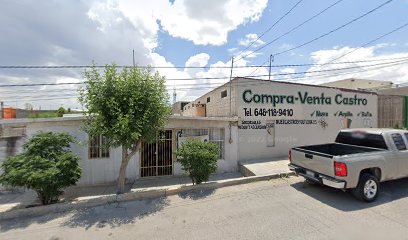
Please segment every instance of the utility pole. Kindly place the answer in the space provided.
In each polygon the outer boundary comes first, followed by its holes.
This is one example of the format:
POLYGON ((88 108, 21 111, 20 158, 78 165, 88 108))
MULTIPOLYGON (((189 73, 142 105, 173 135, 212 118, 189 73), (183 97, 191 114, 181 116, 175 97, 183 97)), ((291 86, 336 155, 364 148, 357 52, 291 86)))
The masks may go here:
POLYGON ((232 77, 233 71, 234 59, 232 56, 231 63, 230 79, 229 85, 230 91, 229 90, 230 94, 229 92, 230 98, 230 117, 232 117, 232 77))
MULTIPOLYGON (((232 79, 233 69, 234 61, 234 57, 232 57, 231 60, 231 64, 230 79, 229 84, 230 92, 229 90, 230 104, 230 111, 229 115, 231 119, 232 117, 232 79)), ((231 144, 233 143, 232 134, 232 129, 231 122, 229 122, 229 143, 231 144)))
POLYGON ((270 56, 269 67, 269 80, 271 80, 271 74, 272 62, 274 61, 274 57, 272 53, 270 56))
POLYGON ((0 102, 1 114, 1 119, 5 118, 4 117, 4 115, 2 114, 4 114, 3 110, 4 112, 3 107, 4 109, 4 105, 3 101, 0 102))
POLYGON ((132 50, 133 60, 133 66, 135 69, 135 52, 136 51, 132 50))

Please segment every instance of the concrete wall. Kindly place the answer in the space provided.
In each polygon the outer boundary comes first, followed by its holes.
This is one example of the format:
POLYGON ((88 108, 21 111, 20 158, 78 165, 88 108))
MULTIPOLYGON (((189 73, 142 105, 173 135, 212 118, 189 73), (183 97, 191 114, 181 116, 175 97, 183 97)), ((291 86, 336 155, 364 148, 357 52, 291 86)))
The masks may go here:
POLYGON ((294 146, 333 142, 339 130, 346 128, 377 127, 377 94, 358 91, 346 90, 317 86, 256 80, 240 79, 237 87, 238 104, 237 108, 239 129, 238 128, 239 139, 238 152, 240 161, 264 159, 287 156, 288 150, 294 146), (352 98, 365 99, 366 105, 337 104, 334 98, 341 93, 341 99, 352 98), (299 94, 303 96, 307 93, 309 97, 316 97, 320 99, 322 95, 331 102, 306 102, 302 103, 299 94), (263 104, 256 96, 272 96, 269 100, 265 97, 263 104), (244 100, 244 93, 247 89, 252 93, 246 92, 246 100, 252 98, 250 102, 244 100), (293 102, 287 100, 289 96, 293 96, 293 102), (274 105, 273 99, 277 100, 274 105))
MULTIPOLYGON (((11 129, 16 126, 20 129, 24 129, 24 133, 18 136, 4 135, 0 135, 0 163, 5 160, 8 156, 16 154, 22 150, 22 144, 31 136, 39 131, 66 132, 74 136, 81 143, 77 144, 72 144, 71 150, 81 158, 80 165, 83 171, 82 176, 78 184, 81 185, 90 185, 111 183, 116 181, 121 163, 121 152, 120 148, 110 149, 110 157, 106 158, 88 159, 88 135, 80 129, 84 118, 80 118, 63 118, 41 119, 19 119, 6 121, 4 120, 0 121, 1 129, 11 129)), ((173 135, 177 129, 190 128, 224 128, 225 134, 225 159, 219 160, 217 172, 234 172, 238 170, 237 157, 237 140, 230 144, 228 140, 230 136, 229 126, 230 120, 228 119, 189 118, 177 117, 171 117, 165 129, 173 129, 173 135)), ((130 161, 127 170, 127 179, 132 180, 140 178, 140 154, 136 154, 130 161)), ((174 161, 174 175, 180 175, 184 174, 179 164, 174 161)), ((231 128, 231 135, 233 139, 237 139, 237 129, 236 125, 231 128)), ((10 130, 3 130, 2 133, 10 132, 10 130)), ((175 141, 172 146, 176 146, 175 141)))
POLYGON ((205 117, 206 115, 206 105, 204 104, 193 103, 189 105, 188 106, 184 111, 183 110, 182 116, 193 117, 205 117))
POLYGON ((369 80, 367 79, 359 79, 349 78, 351 79, 347 79, 330 82, 322 84, 320 85, 325 86, 341 88, 352 89, 356 90, 361 89, 369 89, 373 90, 380 89, 387 89, 392 87, 392 82, 390 81, 369 80))
POLYGON ((219 87, 200 97, 194 101, 185 106, 183 111, 187 111, 189 107, 191 108, 193 103, 196 104, 206 104, 206 117, 230 117, 230 103, 231 105, 231 116, 237 116, 236 107, 236 82, 234 79, 231 83, 231 88, 229 82, 219 87), (221 96, 222 91, 227 91, 227 96, 223 98, 221 96), (208 97, 210 101, 207 102, 208 97))
POLYGON ((172 115, 181 115, 182 113, 182 109, 183 111, 184 106, 188 104, 188 102, 183 101, 179 101, 175 103, 172 106, 172 115))
POLYGON ((378 126, 382 128, 402 128, 405 124, 405 112, 404 108, 405 100, 404 102, 405 96, 387 95, 378 95, 378 126))

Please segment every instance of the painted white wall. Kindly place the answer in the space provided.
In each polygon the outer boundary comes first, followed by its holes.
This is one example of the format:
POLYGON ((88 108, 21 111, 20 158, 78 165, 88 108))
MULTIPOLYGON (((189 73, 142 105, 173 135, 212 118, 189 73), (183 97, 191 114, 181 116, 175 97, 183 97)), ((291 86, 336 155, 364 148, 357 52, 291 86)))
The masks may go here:
POLYGON ((376 94, 316 86, 278 82, 239 79, 237 84, 238 114, 239 119, 238 124, 241 126, 248 126, 250 129, 238 129, 239 140, 238 151, 240 161, 253 160, 269 159, 277 157, 287 156, 289 149, 294 146, 333 142, 339 130, 346 128, 343 117, 333 115, 340 111, 353 113, 353 117, 348 117, 351 121, 351 128, 373 127, 377 127, 377 96, 376 94), (247 104, 243 98, 244 91, 248 89, 252 91, 252 97, 254 94, 281 95, 287 96, 292 95, 298 98, 298 92, 303 93, 307 91, 309 96, 321 96, 322 92, 327 97, 331 98, 331 104, 302 104, 299 99, 295 100, 294 104, 284 103, 278 103, 274 107, 272 103, 256 103, 253 101, 247 104), (275 124, 275 146, 271 147, 267 147, 267 133, 266 129, 251 129, 259 125, 264 126, 266 121, 276 122, 281 119, 292 120, 311 120, 317 122, 314 124, 275 124), (293 116, 255 116, 254 110, 264 109, 289 109, 293 111, 293 116), (334 99, 337 94, 342 94, 343 98, 356 96, 367 100, 367 105, 345 105, 337 104, 334 99), (244 108, 251 109, 253 116, 245 116, 244 108), (329 115, 322 117, 316 116, 316 111, 324 112, 329 115), (260 124, 246 124, 242 121, 260 121, 260 124), (369 112, 371 116, 362 116, 361 112, 365 113, 369 112), (328 125, 324 128, 319 121, 325 122, 328 125), (315 115, 311 115, 314 111, 315 115))
MULTIPOLYGON (((33 120, 29 119, 22 120, 18 120, 20 125, 25 127, 26 136, 17 140, 16 147, 16 152, 21 152, 23 143, 34 134, 40 131, 46 132, 50 131, 55 132, 65 132, 70 134, 76 138, 79 142, 71 145, 71 150, 81 158, 80 165, 82 169, 82 175, 77 185, 93 185, 111 183, 116 182, 121 162, 121 148, 110 148, 110 158, 98 158, 88 159, 88 135, 81 130, 83 118, 61 118, 57 119, 37 119, 33 120)), ((173 129, 173 136, 178 129, 187 128, 225 128, 225 159, 218 160, 218 173, 229 172, 234 172, 238 170, 237 155, 237 141, 229 142, 229 119, 221 119, 172 117, 167 124, 166 129, 173 129)), ((140 178, 140 155, 138 152, 130 161, 127 170, 126 176, 130 181, 135 180, 140 178)), ((173 175, 182 175, 184 174, 179 163, 174 161, 174 168, 173 175)), ((231 127, 232 138, 237 140, 237 125, 231 127)), ((6 149, 6 143, 4 139, 0 139, 0 150, 6 149)), ((0 123, 4 128, 11 127, 12 121, 6 124, 0 123)), ((0 162, 5 160, 4 150, 0 158, 0 162)), ((175 150, 176 144, 173 140, 173 149, 175 150)))
MULTIPOLYGON (((81 127, 82 121, 74 120, 76 121, 71 121, 68 119, 60 119, 63 121, 53 122, 38 122, 27 124, 27 128, 26 132, 28 138, 34 134, 40 131, 65 132, 70 134, 76 138, 79 142, 79 144, 72 144, 71 150, 81 158, 80 165, 82 169, 82 176, 77 185, 91 185, 109 183, 115 182, 118 175, 121 162, 121 148, 110 149, 110 158, 96 158, 88 159, 88 136, 85 132, 81 131, 81 127)), ((130 160, 127 170, 126 177, 131 180, 139 178, 139 172, 137 167, 139 164, 138 154, 130 160)))
MULTIPOLYGON (((173 134, 179 129, 187 128, 188 129, 219 128, 223 128, 225 133, 224 136, 225 150, 224 159, 217 160, 217 167, 218 165, 217 173, 234 172, 238 171, 238 142, 236 141, 238 133, 236 124, 231 127, 231 135, 233 140, 230 144, 229 140, 230 134, 229 125, 231 119, 227 118, 191 118, 175 117, 170 119, 166 127, 166 128, 174 130, 173 134)), ((183 175, 186 174, 182 171, 181 166, 174 158, 174 175, 183 175)), ((174 142, 174 150, 176 147, 175 140, 174 142)))

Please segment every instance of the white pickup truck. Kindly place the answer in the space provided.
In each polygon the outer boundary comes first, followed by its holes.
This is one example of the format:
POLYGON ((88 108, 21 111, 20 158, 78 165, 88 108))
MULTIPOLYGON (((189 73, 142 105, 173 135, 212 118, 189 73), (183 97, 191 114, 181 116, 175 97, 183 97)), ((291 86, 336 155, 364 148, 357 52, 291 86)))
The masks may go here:
POLYGON ((350 129, 340 131, 334 143, 296 147, 289 150, 289 169, 306 178, 307 182, 313 182, 344 190, 350 189, 357 198, 364 201, 370 202, 375 200, 379 191, 379 183, 385 181, 408 177, 408 131, 392 129, 378 129, 371 128, 367 129, 350 129))

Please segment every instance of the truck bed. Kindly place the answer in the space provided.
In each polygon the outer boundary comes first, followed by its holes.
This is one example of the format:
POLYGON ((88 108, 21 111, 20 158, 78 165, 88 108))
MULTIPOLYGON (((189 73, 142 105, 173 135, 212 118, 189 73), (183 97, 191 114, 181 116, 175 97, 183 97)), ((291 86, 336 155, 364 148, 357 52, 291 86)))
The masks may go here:
POLYGON ((328 143, 330 144, 311 145, 307 146, 303 146, 294 148, 295 149, 302 152, 314 154, 312 155, 321 155, 323 156, 332 158, 334 156, 351 155, 349 154, 365 153, 370 152, 381 151, 384 149, 380 149, 360 146, 351 145, 338 143, 328 143))

